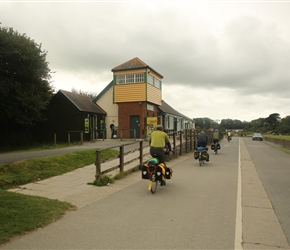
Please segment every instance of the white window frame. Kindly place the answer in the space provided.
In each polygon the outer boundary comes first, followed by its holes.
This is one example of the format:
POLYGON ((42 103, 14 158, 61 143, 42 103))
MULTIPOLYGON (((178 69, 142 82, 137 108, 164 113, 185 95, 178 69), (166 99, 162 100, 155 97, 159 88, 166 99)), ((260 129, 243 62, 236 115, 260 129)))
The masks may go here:
POLYGON ((139 73, 137 74, 131 74, 117 75, 116 78, 116 84, 124 84, 139 83, 144 82, 144 73, 139 73))

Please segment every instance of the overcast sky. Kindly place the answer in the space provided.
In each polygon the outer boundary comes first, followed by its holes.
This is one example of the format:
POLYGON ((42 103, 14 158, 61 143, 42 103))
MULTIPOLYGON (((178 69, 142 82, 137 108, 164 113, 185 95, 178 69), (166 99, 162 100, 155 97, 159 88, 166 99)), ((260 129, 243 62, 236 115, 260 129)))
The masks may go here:
POLYGON ((75 89, 99 94, 113 78, 112 68, 137 57, 164 76, 163 83, 162 99, 179 112, 191 118, 207 117, 217 121, 223 119, 236 119, 244 121, 267 117, 273 113, 279 113, 283 119, 290 114, 290 2, 286 1, 134 1, 0 1, 0 20, 2 27, 11 27, 20 33, 24 33, 48 52, 47 61, 53 73, 53 86, 57 89, 69 90, 75 89))

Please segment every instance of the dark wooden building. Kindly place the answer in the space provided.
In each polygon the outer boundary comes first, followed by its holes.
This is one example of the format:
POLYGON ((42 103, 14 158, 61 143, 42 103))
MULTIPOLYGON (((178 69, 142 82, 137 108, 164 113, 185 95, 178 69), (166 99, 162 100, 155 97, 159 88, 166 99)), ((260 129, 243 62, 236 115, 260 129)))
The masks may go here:
POLYGON ((80 141, 81 135, 84 141, 89 141, 103 137, 103 129, 105 120, 106 112, 94 102, 92 98, 86 95, 69 92, 70 91, 59 90, 51 100, 48 106, 47 113, 47 121, 42 124, 42 139, 46 141, 51 141, 56 137, 57 142, 68 142, 68 134, 71 141, 80 141))

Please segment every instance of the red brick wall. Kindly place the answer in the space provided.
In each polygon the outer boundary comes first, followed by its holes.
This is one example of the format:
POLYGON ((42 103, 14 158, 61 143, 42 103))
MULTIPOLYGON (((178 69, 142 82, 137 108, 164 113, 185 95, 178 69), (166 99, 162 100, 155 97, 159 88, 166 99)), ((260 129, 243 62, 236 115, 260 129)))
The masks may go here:
MULTIPOLYGON (((146 102, 130 102, 126 103, 118 103, 118 117, 119 119, 118 124, 118 128, 120 132, 122 129, 122 135, 123 139, 131 138, 130 137, 130 116, 139 116, 140 118, 140 129, 139 134, 140 132, 140 138, 145 138, 145 119, 147 116, 147 112, 149 116, 157 116, 157 112, 147 111, 147 105, 146 102)), ((157 110, 157 108, 154 109, 157 110)))

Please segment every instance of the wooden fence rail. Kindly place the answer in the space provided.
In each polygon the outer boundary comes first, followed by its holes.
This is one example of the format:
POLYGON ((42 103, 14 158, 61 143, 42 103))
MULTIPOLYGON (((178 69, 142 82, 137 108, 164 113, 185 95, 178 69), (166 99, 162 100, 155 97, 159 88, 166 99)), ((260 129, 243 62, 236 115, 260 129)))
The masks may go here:
MULTIPOLYGON (((113 164, 113 161, 109 161, 112 163, 105 169, 101 167, 106 162, 101 162, 101 152, 111 149, 116 149, 116 147, 110 147, 102 149, 96 151, 96 159, 95 164, 96 168, 96 172, 95 177, 98 181, 100 177, 105 174, 113 171, 119 168, 119 173, 123 173, 125 171, 124 168, 127 165, 131 163, 134 165, 131 169, 139 169, 140 166, 145 163, 144 158, 146 156, 150 156, 149 149, 149 145, 145 146, 146 139, 133 142, 129 143, 119 146, 119 155, 115 159, 119 160, 113 164), (127 147, 134 145, 132 150, 125 150, 127 147), (130 155, 129 159, 125 160, 126 155, 130 155), (144 151, 148 151, 145 153, 144 151), (139 153, 135 152, 139 151, 139 153)), ((196 132, 192 130, 186 130, 173 132, 168 133, 171 140, 171 143, 174 150, 174 158, 175 158, 186 153, 192 152, 196 147, 196 132)))

